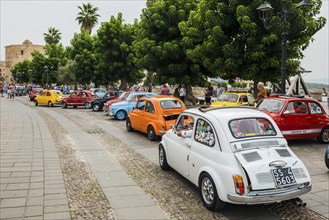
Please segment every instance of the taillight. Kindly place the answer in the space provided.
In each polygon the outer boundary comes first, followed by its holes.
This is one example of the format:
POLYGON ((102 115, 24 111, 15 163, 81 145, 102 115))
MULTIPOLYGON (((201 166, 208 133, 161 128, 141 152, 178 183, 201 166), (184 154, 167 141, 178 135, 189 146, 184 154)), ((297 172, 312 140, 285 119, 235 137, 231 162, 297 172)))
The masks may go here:
POLYGON ((245 193, 245 190, 242 176, 238 175, 233 175, 233 179, 235 184, 235 190, 237 194, 242 195, 245 193))

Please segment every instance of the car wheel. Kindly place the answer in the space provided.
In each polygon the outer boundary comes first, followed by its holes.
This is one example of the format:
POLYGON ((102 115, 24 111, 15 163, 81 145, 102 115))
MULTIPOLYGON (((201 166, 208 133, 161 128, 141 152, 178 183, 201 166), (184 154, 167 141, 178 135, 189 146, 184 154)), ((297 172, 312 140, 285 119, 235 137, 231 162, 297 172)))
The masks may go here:
POLYGON ((77 106, 73 106, 73 108, 77 108, 77 106))
POLYGON ((116 118, 119 120, 123 120, 126 119, 127 113, 123 110, 119 110, 116 114, 116 118))
POLYGON ((329 142, 329 127, 324 127, 321 132, 319 136, 317 138, 318 142, 324 144, 328 144, 329 142))
POLYGON ((131 125, 131 122, 129 118, 127 118, 126 121, 126 127, 127 131, 131 132, 134 131, 134 130, 131 125))
POLYGON ((89 103, 85 103, 84 105, 86 109, 89 109, 90 108, 90 104, 89 103))
POLYGON ((66 102, 62 102, 61 104, 62 108, 67 108, 67 106, 68 106, 66 102))
POLYGON ((35 106, 38 106, 38 102, 39 101, 35 100, 34 101, 35 106))
POLYGON ((329 169, 329 146, 328 146, 326 151, 325 154, 325 163, 328 169, 329 169))
POLYGON ((92 107, 93 111, 100 111, 101 109, 101 105, 98 103, 94 104, 92 107))
POLYGON ((54 106, 53 105, 53 104, 50 100, 48 103, 49 108, 50 107, 54 106))
POLYGON ((170 167, 167 162, 166 153, 164 148, 160 143, 159 148, 159 164, 162 170, 166 170, 166 171, 170 169, 170 167))
POLYGON ((155 132, 153 126, 149 125, 147 129, 147 133, 148 137, 151 141, 154 141, 158 140, 158 137, 155 132))
POLYGON ((203 173, 200 178, 200 186, 201 198, 204 205, 208 210, 214 211, 223 209, 225 206, 225 202, 219 199, 215 184, 213 180, 209 174, 207 173, 203 173))

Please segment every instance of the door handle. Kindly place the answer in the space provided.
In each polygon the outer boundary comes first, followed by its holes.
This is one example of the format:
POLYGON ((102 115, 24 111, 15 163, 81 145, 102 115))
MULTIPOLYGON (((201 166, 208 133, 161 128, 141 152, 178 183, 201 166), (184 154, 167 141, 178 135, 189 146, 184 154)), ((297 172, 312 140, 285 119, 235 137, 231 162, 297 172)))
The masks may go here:
POLYGON ((186 146, 190 148, 191 148, 191 144, 189 143, 185 143, 186 146))
POLYGON ((310 117, 306 117, 307 120, 310 120, 312 118, 310 117))

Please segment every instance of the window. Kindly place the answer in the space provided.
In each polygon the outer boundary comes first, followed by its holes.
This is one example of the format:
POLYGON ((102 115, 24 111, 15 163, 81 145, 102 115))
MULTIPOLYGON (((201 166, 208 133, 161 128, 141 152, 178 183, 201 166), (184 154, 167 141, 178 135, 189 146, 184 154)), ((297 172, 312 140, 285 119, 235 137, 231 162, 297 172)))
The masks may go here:
POLYGON ((310 111, 311 114, 323 114, 322 108, 316 103, 312 102, 309 102, 308 104, 310 111))
POLYGON ((182 108, 182 107, 181 103, 177 100, 164 100, 166 101, 161 101, 160 104, 163 109, 181 108, 182 108))
POLYGON ((24 55, 24 51, 22 49, 21 51, 21 55, 24 55))
POLYGON ((81 97, 82 97, 86 98, 87 96, 87 95, 84 91, 82 94, 81 92, 81 97))
POLYGON ((183 129, 193 129, 194 125, 194 118, 191 116, 187 115, 183 115, 178 119, 180 120, 176 123, 176 127, 175 125, 177 131, 179 131, 183 129))
POLYGON ((306 104, 304 102, 296 101, 292 101, 294 102, 289 102, 287 106, 285 111, 283 112, 286 114, 303 114, 307 113, 306 104))
POLYGON ((214 131, 209 123, 203 119, 198 119, 196 125, 195 135, 194 137, 197 142, 204 144, 208 146, 213 147, 215 144, 215 138, 214 131))
POLYGON ((142 100, 138 102, 136 106, 136 109, 140 110, 144 110, 145 102, 146 101, 142 100))
POLYGON ((155 111, 153 104, 150 102, 146 102, 146 106, 145 111, 150 113, 154 113, 155 111))
POLYGON ((235 138, 249 137, 254 136, 269 136, 276 135, 276 132, 271 123, 271 122, 264 118, 245 118, 243 119, 239 119, 230 121, 229 123, 229 127, 232 133, 235 138))
POLYGON ((49 92, 47 92, 47 96, 51 96, 51 93, 49 92))

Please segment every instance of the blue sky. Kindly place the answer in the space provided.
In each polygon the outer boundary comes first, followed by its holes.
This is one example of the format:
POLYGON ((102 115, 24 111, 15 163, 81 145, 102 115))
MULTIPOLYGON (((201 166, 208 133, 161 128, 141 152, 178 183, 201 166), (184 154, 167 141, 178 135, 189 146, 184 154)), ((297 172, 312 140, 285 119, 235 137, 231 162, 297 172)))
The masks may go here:
MULTIPOLYGON (((5 46, 13 44, 21 44, 26 39, 31 40, 33 44, 44 44, 44 38, 43 33, 47 32, 49 27, 54 27, 62 33, 62 42, 65 46, 69 45, 74 33, 80 31, 79 25, 75 19, 80 9, 76 7, 88 2, 99 8, 98 14, 100 14, 99 23, 93 30, 93 34, 98 29, 101 23, 109 20, 112 15, 117 16, 118 12, 122 12, 124 20, 128 23, 132 23, 135 18, 140 19, 141 10, 145 7, 146 0, 136 0, 132 1, 126 0, 117 1, 113 0, 93 1, 73 1, 61 0, 57 1, 37 0, 34 1, 24 0, 19 1, 15 0, 1 0, 0 4, 1 24, 1 60, 5 60, 5 46)), ((328 4, 328 0, 324 0, 320 15, 327 19, 327 25, 314 36, 315 40, 306 50, 304 59, 302 61, 302 67, 312 72, 303 75, 305 80, 325 83, 329 85, 329 68, 328 41, 329 37, 328 30, 328 17, 329 11, 328 4)))

